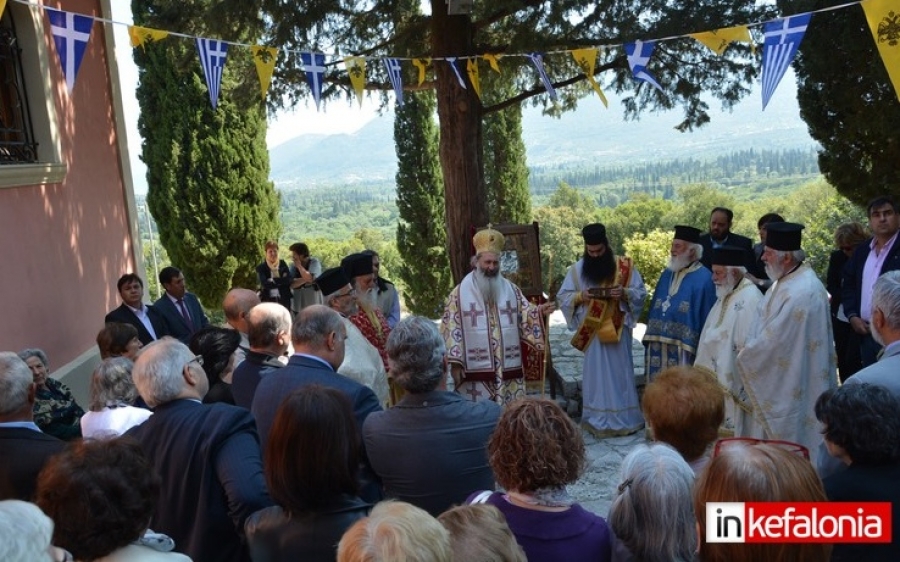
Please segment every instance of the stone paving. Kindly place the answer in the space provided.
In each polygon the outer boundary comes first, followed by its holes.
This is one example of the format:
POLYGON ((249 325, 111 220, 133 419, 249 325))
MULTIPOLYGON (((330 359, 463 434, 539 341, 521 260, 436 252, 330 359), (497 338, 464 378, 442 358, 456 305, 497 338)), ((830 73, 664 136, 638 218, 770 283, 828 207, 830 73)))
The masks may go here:
MULTIPOLYGON (((583 431, 587 451, 588 461, 584 475, 574 484, 569 487, 569 492, 585 509, 606 517, 609 507, 617 492, 620 465, 625 456, 635 445, 646 442, 644 431, 628 436, 599 439, 583 431)), ((556 396, 558 400, 576 420, 580 419, 583 354, 569 345, 573 333, 567 329, 562 313, 558 311, 550 316, 550 343, 554 365, 564 382, 564 396, 556 396)), ((643 384, 644 358, 644 349, 640 341, 646 326, 638 324, 633 333, 633 352, 636 384, 643 384)))

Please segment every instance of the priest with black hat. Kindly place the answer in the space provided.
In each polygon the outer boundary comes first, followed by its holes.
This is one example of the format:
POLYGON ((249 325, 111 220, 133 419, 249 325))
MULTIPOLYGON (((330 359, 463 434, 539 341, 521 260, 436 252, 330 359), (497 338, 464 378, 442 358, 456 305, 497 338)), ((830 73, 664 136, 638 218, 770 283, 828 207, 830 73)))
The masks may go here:
POLYGON ((735 361, 738 349, 743 348, 756 320, 757 308, 762 296, 754 283, 746 278, 746 249, 737 247, 724 246, 712 249, 710 263, 717 299, 703 327, 694 367, 706 368, 714 374, 726 395, 724 429, 726 434, 739 434, 751 431, 752 419, 741 379, 736 372, 735 361))
POLYGON ((341 266, 351 281, 351 284, 356 291, 356 299, 358 307, 358 311, 347 318, 356 326, 367 340, 378 350, 385 370, 389 370, 386 348, 386 342, 391 329, 387 319, 377 305, 378 288, 375 281, 374 268, 374 255, 364 252, 349 255, 342 259, 341 266))
POLYGON ((836 364, 827 291, 810 266, 803 262, 805 255, 801 248, 801 233, 803 225, 784 222, 769 223, 763 259, 767 273, 774 283, 759 304, 757 319, 744 347, 737 355, 737 369, 752 410, 754 429, 742 436, 792 441, 812 450, 820 441, 819 426, 814 414, 815 400, 825 391, 837 387, 836 364))
POLYGON ((708 315, 716 300, 715 288, 710 270, 703 266, 700 260, 704 251, 700 241, 700 230, 690 226, 677 225, 675 229, 668 265, 661 275, 655 288, 646 330, 643 340, 645 347, 645 370, 647 382, 651 382, 659 372, 668 368, 681 365, 693 365, 699 343, 701 331, 708 315))
POLYGON ((632 354, 632 331, 642 310, 646 295, 646 289, 642 278, 629 257, 615 255, 609 243, 604 225, 597 223, 583 227, 584 256, 570 268, 556 298, 570 329, 576 333, 570 343, 584 354, 584 367, 582 387, 583 401, 582 425, 585 430, 599 437, 631 434, 643 428, 644 423, 634 383, 634 370, 632 354))

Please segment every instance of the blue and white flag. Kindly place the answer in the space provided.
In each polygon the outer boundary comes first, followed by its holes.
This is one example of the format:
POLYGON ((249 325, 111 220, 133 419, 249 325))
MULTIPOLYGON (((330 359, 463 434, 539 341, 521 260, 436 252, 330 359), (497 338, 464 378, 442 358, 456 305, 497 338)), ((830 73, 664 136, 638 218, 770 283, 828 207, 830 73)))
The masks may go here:
POLYGON ((204 73, 208 89, 212 107, 216 109, 220 90, 222 77, 227 57, 228 44, 226 42, 209 39, 197 38, 196 43, 202 68, 204 73))
POLYGON ((534 65, 549 96, 553 101, 557 101, 558 98, 557 93, 546 73, 543 63, 543 54, 534 52, 527 55, 534 65))
POLYGON ((785 73, 791 63, 804 36, 812 15, 811 13, 804 13, 792 17, 774 20, 764 24, 764 38, 762 68, 762 106, 764 110, 785 73))
POLYGON ((325 55, 322 53, 306 52, 301 52, 301 58, 302 66, 313 95, 317 110, 319 109, 320 102, 326 68, 325 65, 325 55))
POLYGON ((647 71, 646 66, 650 59, 655 48, 655 42, 637 40, 631 43, 626 43, 624 46, 629 66, 632 70, 633 76, 636 80, 647 82, 662 92, 664 92, 664 90, 652 75, 647 71))
POLYGON ((399 107, 403 107, 403 90, 402 71, 399 59, 395 58, 384 58, 383 61, 389 78, 395 92, 397 105, 399 107))
POLYGON ((50 26, 59 59, 69 92, 73 90, 75 80, 89 40, 94 22, 94 18, 46 7, 44 7, 50 26))
POLYGON ((457 79, 459 84, 462 89, 467 89, 465 82, 461 74, 457 65, 457 57, 447 57, 446 60, 450 65, 457 79))

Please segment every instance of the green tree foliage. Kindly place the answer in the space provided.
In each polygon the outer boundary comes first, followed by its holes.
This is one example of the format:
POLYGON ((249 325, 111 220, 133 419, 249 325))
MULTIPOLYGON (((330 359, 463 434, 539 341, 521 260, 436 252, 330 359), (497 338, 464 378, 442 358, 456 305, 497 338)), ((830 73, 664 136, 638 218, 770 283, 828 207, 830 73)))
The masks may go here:
POLYGON ((571 207, 546 207, 536 208, 535 219, 539 224, 542 267, 545 283, 544 287, 552 296, 558 290, 565 276, 568 267, 579 259, 583 250, 583 239, 581 235, 581 230, 584 225, 593 222, 595 218, 593 212, 587 212, 583 209, 571 207))
POLYGON ((635 268, 642 276, 648 291, 648 296, 645 302, 645 306, 640 316, 640 321, 645 321, 652 301, 652 295, 660 276, 668 263, 672 239, 672 233, 667 230, 656 229, 646 233, 636 233, 627 239, 624 244, 627 255, 632 258, 635 268))
MULTIPOLYGON (((532 217, 531 199, 529 188, 525 146, 522 137, 522 107, 518 104, 499 111, 485 115, 483 122, 485 184, 490 223, 499 224, 509 223, 514 224, 529 223, 532 217)), ((492 99, 503 99, 512 94, 512 84, 491 73, 488 80, 482 80, 482 95, 489 104, 492 99)))
POLYGON ((637 194, 614 209, 602 209, 600 218, 607 228, 607 234, 614 249, 619 254, 626 250, 625 243, 637 234, 646 234, 654 230, 660 229, 671 232, 675 223, 671 217, 674 213, 676 206, 673 201, 650 197, 646 194, 637 194))
MULTIPOLYGON (((257 90, 254 98, 237 77, 255 77, 249 55, 239 49, 232 49, 224 75, 218 109, 212 110, 194 42, 173 38, 134 50, 140 81, 136 95, 141 106, 139 130, 143 139, 142 158, 147 165, 148 205, 159 227, 159 236, 174 265, 183 270, 193 290, 208 308, 217 308, 227 290, 233 286, 256 286, 254 267, 261 261, 265 239, 276 238, 280 231, 278 196, 268 178, 268 155, 265 144, 266 114, 257 90)), ((210 17, 211 4, 199 1, 133 0, 135 24, 204 34, 212 30, 188 27, 208 20, 224 25, 246 16, 233 14, 233 3, 224 2, 215 6, 215 19, 210 17)))
MULTIPOLYGON (((861 9, 852 7, 814 15, 801 44, 794 66, 798 81, 798 99, 802 117, 809 126, 810 135, 821 144, 818 166, 826 178, 840 193, 858 204, 864 204, 872 198, 897 191, 900 184, 900 105, 861 9)), ((838 0, 781 0, 777 3, 789 14, 842 3, 838 0)))
POLYGON ((678 224, 693 226, 700 229, 704 232, 708 230, 710 214, 712 209, 716 207, 723 207, 734 210, 735 201, 732 196, 723 191, 704 184, 695 184, 681 187, 677 192, 680 203, 669 217, 673 225, 678 224))
MULTIPOLYGON (((398 17, 396 0, 347 1, 323 0, 311 4, 263 0, 259 6, 270 26, 271 42, 283 48, 271 97, 274 103, 292 105, 307 95, 298 57, 301 51, 358 52, 368 56, 431 57, 466 57, 489 53, 519 53, 557 51, 566 48, 622 42, 642 38, 665 37, 759 21, 772 14, 771 8, 742 0, 698 0, 691 2, 665 2, 658 0, 574 0, 563 2, 504 0, 474 3, 472 14, 449 15, 446 0, 431 0, 430 14, 398 17), (410 37, 426 37, 426 53, 416 46, 410 37)), ((581 97, 592 94, 582 70, 567 53, 548 54, 546 68, 559 93, 559 101, 551 107, 529 61, 521 57, 505 57, 502 70, 515 86, 516 95, 485 107, 470 84, 460 88, 456 74, 445 61, 435 61, 432 66, 440 126, 440 159, 446 199, 449 258, 454 278, 458 281, 468 271, 469 227, 488 222, 482 146, 482 116, 541 95, 536 102, 546 104, 549 113, 573 108, 581 97)), ((633 79, 623 50, 611 49, 600 58, 594 72, 605 87, 619 94, 627 118, 636 118, 642 110, 667 110, 680 107, 685 115, 679 128, 684 131, 707 123, 710 98, 729 108, 746 94, 760 67, 747 45, 734 45, 719 57, 689 37, 658 44, 649 70, 663 86, 663 92, 633 79)), ((348 96, 349 82, 342 68, 335 65, 326 79, 325 98, 348 96)), ((387 88, 388 81, 381 68, 375 68, 368 79, 387 88)))
POLYGON ((446 231, 441 226, 445 216, 442 184, 436 156, 438 136, 433 117, 435 103, 433 92, 421 92, 405 96, 404 107, 398 108, 394 128, 398 161, 397 184, 397 204, 401 219, 397 226, 397 250, 403 260, 397 271, 405 289, 403 302, 413 313, 435 318, 452 286, 452 281, 446 250, 446 231))

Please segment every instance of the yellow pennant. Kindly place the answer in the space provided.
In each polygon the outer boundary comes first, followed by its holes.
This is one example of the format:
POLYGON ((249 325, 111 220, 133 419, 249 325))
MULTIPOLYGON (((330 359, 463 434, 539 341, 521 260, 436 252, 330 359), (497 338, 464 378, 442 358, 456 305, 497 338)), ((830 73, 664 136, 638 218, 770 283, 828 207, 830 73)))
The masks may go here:
POLYGON ((251 48, 260 83, 261 93, 264 100, 270 84, 274 69, 275 63, 277 59, 278 49, 266 46, 254 45, 251 48))
POLYGON ((169 35, 168 31, 136 26, 129 26, 128 31, 132 48, 142 47, 149 41, 159 41, 165 38, 169 35))
POLYGON ((431 65, 431 58, 415 58, 411 60, 416 67, 417 67, 418 71, 418 86, 421 86, 425 80, 427 67, 431 65))
POLYGON ((592 87, 598 95, 605 107, 608 107, 608 101, 595 79, 594 76, 595 65, 598 49, 592 48, 584 48, 571 51, 572 55, 574 59, 585 75, 592 87))
POLYGON ((703 32, 690 34, 691 36, 717 54, 721 55, 732 42, 739 42, 752 43, 752 39, 748 27, 744 25, 703 32))
POLYGON ((468 58, 466 64, 466 68, 468 76, 474 90, 479 98, 481 98, 481 94, 479 74, 479 70, 477 62, 477 58, 468 58))
POLYGON ((896 94, 900 100, 900 10, 897 6, 896 0, 864 0, 861 4, 880 55, 888 73, 896 94))
POLYGON ((0 0, 0 15, 1 17, 5 9, 6 3, 7 0, 0 0))
POLYGON ((489 54, 485 54, 481 56, 485 60, 490 64, 490 66, 495 72, 499 73, 501 72, 499 67, 498 60, 503 56, 501 55, 489 54))
POLYGON ((349 56, 343 58, 350 80, 351 84, 357 96, 359 105, 361 107, 366 80, 366 64, 365 57, 359 56, 349 56))

